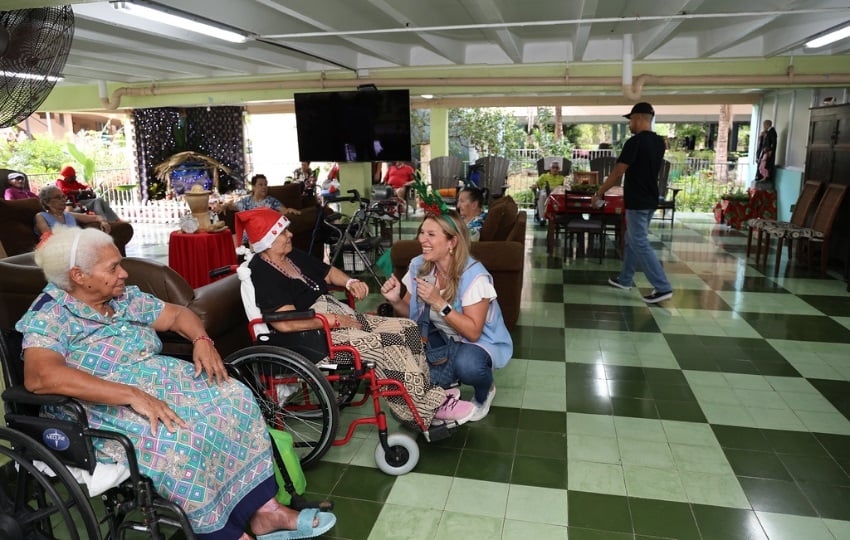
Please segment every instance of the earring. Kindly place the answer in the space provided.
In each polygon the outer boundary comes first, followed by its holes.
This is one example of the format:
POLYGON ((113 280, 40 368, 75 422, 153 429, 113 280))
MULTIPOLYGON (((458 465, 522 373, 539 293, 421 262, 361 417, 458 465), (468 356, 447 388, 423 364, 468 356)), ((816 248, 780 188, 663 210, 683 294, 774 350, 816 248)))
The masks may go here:
POLYGON ((449 252, 450 255, 453 255, 454 254, 454 250, 453 247, 450 247, 449 252))

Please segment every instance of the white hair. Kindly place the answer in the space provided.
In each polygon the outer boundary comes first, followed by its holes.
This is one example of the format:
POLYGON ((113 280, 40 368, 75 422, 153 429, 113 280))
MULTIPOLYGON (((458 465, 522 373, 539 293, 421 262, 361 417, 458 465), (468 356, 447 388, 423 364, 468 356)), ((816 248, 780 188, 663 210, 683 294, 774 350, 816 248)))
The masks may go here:
POLYGON ((97 262, 98 251, 104 246, 114 244, 112 237, 98 229, 91 228, 70 227, 58 224, 53 227, 48 238, 36 248, 34 255, 34 261, 42 270, 47 281, 66 291, 71 289, 72 282, 70 276, 71 264, 72 257, 76 266, 88 274, 97 262))

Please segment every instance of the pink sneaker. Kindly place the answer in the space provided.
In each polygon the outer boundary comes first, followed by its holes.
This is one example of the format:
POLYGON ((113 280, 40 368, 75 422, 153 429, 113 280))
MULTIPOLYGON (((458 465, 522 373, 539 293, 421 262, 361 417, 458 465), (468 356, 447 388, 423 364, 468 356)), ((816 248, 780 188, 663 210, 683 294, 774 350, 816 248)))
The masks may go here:
POLYGON ((445 392, 447 398, 451 398, 460 399, 461 392, 459 388, 460 387, 454 387, 452 388, 446 389, 445 392))
POLYGON ((475 412, 476 408, 471 402, 460 400, 455 397, 447 397, 441 406, 436 411, 434 418, 446 422, 453 421, 460 425, 466 423, 472 416, 475 412))

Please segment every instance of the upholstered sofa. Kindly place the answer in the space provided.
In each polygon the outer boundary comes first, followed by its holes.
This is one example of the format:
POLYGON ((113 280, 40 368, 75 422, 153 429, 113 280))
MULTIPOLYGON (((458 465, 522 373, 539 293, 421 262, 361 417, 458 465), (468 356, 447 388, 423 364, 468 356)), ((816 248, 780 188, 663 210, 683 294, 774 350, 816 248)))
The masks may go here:
MULTIPOLYGON (((0 199, 0 249, 0 256, 10 256, 28 252, 33 250, 38 241, 38 237, 34 230, 34 220, 37 213, 43 210, 38 199, 31 199, 8 201, 0 199)), ((132 239, 134 231, 131 224, 124 222, 110 223, 110 233, 121 253, 125 255, 125 248, 128 242, 132 239)))
MULTIPOLYGON (((511 197, 502 197, 492 204, 481 232, 481 240, 472 244, 471 253, 474 258, 482 262, 493 277, 499 303, 508 328, 513 328, 516 324, 519 314, 524 269, 525 239, 527 215, 524 211, 518 211, 516 204, 511 197)), ((421 246, 417 240, 400 240, 392 244, 391 257, 394 274, 400 279, 407 271, 410 260, 421 253, 421 246)))
MULTIPOLYGON (((150 260, 130 257, 124 259, 122 265, 129 274, 126 284, 139 286, 141 290, 152 294, 165 301, 189 308, 200 317, 208 334, 216 342, 216 346, 222 357, 250 345, 247 323, 241 301, 239 280, 236 275, 228 276, 193 290, 182 277, 166 265, 150 260)), ((0 259, 0 327, 4 329, 12 328, 46 284, 41 269, 35 265, 32 252, 0 259)), ((192 353, 192 343, 174 333, 161 333, 164 354, 186 358, 190 358, 192 353)))
MULTIPOLYGON (((291 183, 281 186, 269 186, 268 195, 281 201, 285 207, 301 211, 300 215, 289 215, 290 223, 289 229, 293 235, 293 246, 305 252, 310 250, 311 239, 313 243, 312 255, 322 257, 323 241, 320 226, 314 240, 313 233, 320 213, 327 215, 332 212, 319 206, 315 197, 311 195, 302 195, 302 188, 300 183, 291 183)), ((220 214, 220 217, 227 225, 235 233, 234 214, 231 210, 220 214)))

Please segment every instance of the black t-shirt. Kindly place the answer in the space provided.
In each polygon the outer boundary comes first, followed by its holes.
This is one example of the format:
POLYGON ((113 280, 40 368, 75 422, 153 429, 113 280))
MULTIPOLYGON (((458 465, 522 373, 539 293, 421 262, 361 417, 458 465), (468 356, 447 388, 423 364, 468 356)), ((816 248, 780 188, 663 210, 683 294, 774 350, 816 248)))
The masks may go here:
POLYGON ((320 295, 328 293, 325 278, 332 268, 320 260, 298 250, 294 250, 287 256, 301 271, 309 279, 316 283, 319 287, 318 291, 314 290, 310 285, 299 279, 290 278, 264 260, 258 255, 254 256, 249 264, 251 271, 251 277, 255 290, 255 298, 258 306, 263 313, 270 313, 285 305, 294 305, 297 311, 301 311, 309 309, 320 295))
POLYGON ((657 208, 659 200, 658 175, 666 148, 664 139, 652 131, 642 131, 627 140, 617 161, 629 165, 623 182, 624 196, 624 205, 626 209, 640 210, 657 208))

